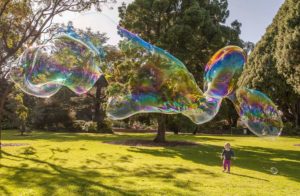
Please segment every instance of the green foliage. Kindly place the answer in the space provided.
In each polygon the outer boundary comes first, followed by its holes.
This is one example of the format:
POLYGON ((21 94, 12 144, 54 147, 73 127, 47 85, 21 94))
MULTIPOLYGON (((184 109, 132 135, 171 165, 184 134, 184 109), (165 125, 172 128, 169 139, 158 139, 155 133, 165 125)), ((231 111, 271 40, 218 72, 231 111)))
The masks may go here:
POLYGON ((192 133, 196 131, 197 127, 198 126, 191 121, 191 120, 186 117, 182 115, 178 114, 179 115, 168 116, 166 124, 167 124, 167 128, 169 131, 173 131, 175 133, 181 132, 186 133, 192 133))
POLYGON ((227 0, 218 1, 194 0, 189 1, 173 0, 137 0, 127 6, 124 4, 119 8, 121 20, 121 25, 130 30, 138 34, 144 39, 168 51, 182 61, 187 67, 190 72, 194 75, 197 82, 202 86, 202 79, 204 67, 213 53, 226 45, 231 44, 242 45, 242 43, 238 36, 239 36, 241 24, 236 20, 232 28, 224 25, 225 21, 229 14, 227 0))
MULTIPOLYGON (((15 128, 19 126, 16 121, 10 120, 16 118, 12 114, 16 113, 18 117, 35 128, 51 130, 83 131, 82 129, 77 129, 78 127, 74 128, 75 121, 80 120, 88 124, 92 121, 96 121, 95 107, 104 107, 105 105, 106 99, 104 99, 105 91, 101 91, 102 95, 98 99, 95 95, 98 87, 97 85, 91 89, 88 94, 80 96, 76 95, 68 89, 64 87, 54 96, 48 99, 42 99, 30 97, 31 100, 27 100, 28 103, 25 104, 30 110, 26 112, 25 108, 23 107, 22 97, 18 96, 20 91, 19 89, 15 89, 9 96, 6 107, 11 109, 4 114, 5 120, 5 128, 15 128), (100 100, 101 104, 96 106, 95 102, 100 100)), ((84 31, 82 30, 78 33, 82 35, 85 33, 88 34, 91 39, 95 43, 96 47, 100 47, 107 39, 105 34, 98 32, 93 32, 89 30, 84 31)), ((68 61, 68 66, 80 65, 84 66, 84 62, 78 62, 78 59, 64 57, 68 57, 69 49, 65 47, 63 47, 62 51, 54 57, 61 61, 68 61)), ((94 59, 97 66, 101 66, 102 71, 106 71, 106 66, 100 58, 100 57, 94 59)), ((47 76, 44 74, 34 76, 35 82, 39 82, 44 81, 47 76)), ((87 130, 95 132, 95 123, 87 130)))
POLYGON ((73 120, 72 127, 73 130, 71 131, 80 132, 96 132, 97 130, 97 123, 92 121, 76 120, 74 122, 73 120))
POLYGON ((24 122, 25 122, 28 116, 28 109, 25 105, 24 107, 23 98, 23 96, 21 94, 17 94, 19 95, 16 95, 14 99, 15 99, 17 106, 15 112, 16 110, 16 114, 19 121, 24 122))
POLYGON ((293 88, 294 92, 300 96, 300 1, 294 0, 286 0, 275 18, 271 28, 274 27, 274 30, 276 43, 274 46, 274 57, 276 61, 275 67, 276 66, 278 73, 284 77, 289 85, 293 88))
POLYGON ((8 103, 5 108, 4 112, 5 118, 6 123, 4 123, 5 126, 3 127, 14 128, 18 128, 21 126, 25 125, 27 120, 29 116, 29 109, 24 102, 24 94, 20 92, 16 91, 16 89, 14 89, 14 90, 8 97, 9 102, 8 103))
MULTIPOLYGON (((7 80, 9 71, 13 61, 23 52, 23 50, 29 46, 40 43, 40 37, 44 34, 50 35, 57 30, 57 25, 52 23, 54 17, 68 11, 71 12, 81 12, 93 8, 100 12, 103 4, 116 3, 116 0, 73 0, 65 2, 60 0, 27 0, 23 1, 17 0, 1 0, 0 3, 0 52, 0 123, 2 123, 3 110, 6 99, 13 86, 12 82, 7 80)), ((25 108, 19 108, 18 113, 20 118, 25 119, 26 117, 25 113, 25 108)), ((38 75, 35 79, 39 81, 44 81, 47 75, 38 75)), ((68 60, 70 66, 76 62, 76 59, 65 58, 68 60)), ((63 50, 61 55, 69 53, 68 50, 63 50)), ((98 60, 95 62, 98 64, 98 60)))
MULTIPOLYGON (((205 65, 214 52, 226 45, 233 44, 242 46, 243 42, 239 38, 241 24, 236 20, 232 23, 231 27, 223 25, 229 15, 227 0, 212 0, 214 1, 198 0, 185 1, 177 0, 136 0, 128 5, 123 4, 119 9, 121 19, 120 24, 127 29, 138 34, 144 39, 149 42, 168 51, 182 61, 193 75, 198 85, 203 87, 203 75, 205 65)), ((142 74, 147 74, 147 70, 141 70, 139 66, 144 62, 150 63, 152 60, 137 58, 136 62, 127 62, 123 58, 123 61, 115 63, 113 73, 114 81, 110 81, 109 93, 113 94, 115 92, 119 93, 121 92, 125 94, 134 90, 130 87, 150 83, 145 80, 142 81, 138 80, 142 74)), ((179 115, 180 116, 168 116, 168 129, 175 130, 189 131, 194 130, 196 125, 193 125, 190 121, 179 115)), ((163 87, 166 94, 173 92, 177 87, 174 81, 170 81, 170 85, 163 87)), ((130 52, 131 57, 138 53, 139 50, 135 51, 132 46, 130 52)), ((153 62, 157 67, 164 62, 153 62)), ((185 90, 183 89, 176 89, 179 91, 185 90)), ((152 80, 148 76, 147 80, 152 80)), ((235 108, 231 107, 232 111, 235 108)))
POLYGON ((15 58, 24 48, 26 43, 27 44, 31 45, 36 42, 43 33, 51 33, 57 26, 52 24, 52 21, 55 16, 60 15, 64 12, 68 11, 73 12, 79 12, 90 9, 92 7, 100 11, 103 4, 114 3, 117 1, 113 0, 98 0, 94 1, 86 0, 73 0, 63 4, 62 1, 52 1, 44 0, 40 1, 32 0, 21 1, 1 0, 0 3, 0 40, 2 40, 0 43, 1 52, 0 57, 0 77, 5 71, 5 67, 10 58, 15 58))
POLYGON ((278 105, 280 110, 284 112, 284 121, 293 121, 293 124, 299 124, 300 108, 299 110, 300 98, 300 20, 300 1, 296 0, 286 0, 273 20, 272 24, 267 29, 266 33, 256 45, 248 60, 247 65, 240 80, 240 84, 260 90, 270 96, 274 102, 278 105))
POLYGON ((24 40, 23 32, 26 32, 26 28, 30 23, 29 18, 32 17, 33 13, 30 5, 30 1, 14 1, 4 0, 0 2, 0 27, 1 25, 0 34, 0 39, 1 41, 0 46, 1 50, 0 59, 0 76, 2 76, 2 73, 5 72, 4 67, 4 61, 8 53, 12 52, 16 53, 14 55, 20 54, 21 46, 18 45, 22 38, 24 40), (13 50, 16 48, 15 52, 13 50))
MULTIPOLYGON (((70 99, 68 99, 60 93, 52 98, 45 100, 37 100, 37 104, 33 107, 32 118, 33 126, 40 129, 56 130, 57 129, 69 129, 72 125, 72 121, 77 119, 76 118, 76 112, 72 107, 70 99), (60 100, 60 97, 62 100, 62 96, 63 97, 64 101, 60 100)), ((64 90, 61 91, 64 92, 64 90)))
POLYGON ((286 122, 284 125, 283 132, 282 131, 283 135, 287 135, 291 136, 300 135, 300 127, 296 128, 295 129, 294 123, 290 122, 286 122))

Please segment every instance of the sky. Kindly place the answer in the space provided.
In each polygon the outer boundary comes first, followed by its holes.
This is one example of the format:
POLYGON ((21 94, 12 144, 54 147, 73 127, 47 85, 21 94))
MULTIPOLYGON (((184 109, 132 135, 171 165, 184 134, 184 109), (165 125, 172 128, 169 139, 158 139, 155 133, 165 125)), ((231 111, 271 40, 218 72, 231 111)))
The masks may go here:
MULTIPOLYGON (((229 18, 227 19, 226 24, 229 25, 236 19, 242 23, 241 32, 241 38, 245 41, 250 41, 255 43, 259 41, 261 37, 265 32, 267 27, 271 24, 274 17, 282 4, 285 0, 228 0, 228 8, 230 12, 229 18)), ((118 14, 118 8, 122 2, 129 3, 134 0, 117 0, 118 4, 103 6, 102 15, 94 11, 90 11, 83 13, 79 14, 69 13, 65 13, 61 16, 55 18, 54 22, 65 23, 72 21, 75 28, 79 28, 84 29, 88 27, 95 31, 105 32, 110 37, 109 44, 115 44, 119 41, 119 36, 117 35, 116 26, 119 19, 118 14)))
POLYGON ((267 27, 271 24, 274 17, 282 4, 283 4, 284 0, 228 0, 230 14, 227 20, 226 24, 230 25, 230 23, 236 19, 242 23, 241 32, 241 38, 245 41, 250 41, 255 43, 259 41, 261 37, 265 32, 267 27))

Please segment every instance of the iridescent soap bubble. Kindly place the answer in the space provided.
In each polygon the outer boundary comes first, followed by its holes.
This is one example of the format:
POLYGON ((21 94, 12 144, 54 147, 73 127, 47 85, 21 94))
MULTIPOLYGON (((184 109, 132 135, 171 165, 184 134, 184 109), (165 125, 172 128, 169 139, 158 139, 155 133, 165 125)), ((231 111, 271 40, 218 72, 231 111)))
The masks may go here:
POLYGON ((264 94, 256 90, 249 89, 242 87, 236 90, 235 95, 230 97, 235 105, 243 123, 255 134, 259 136, 276 136, 280 135, 281 131, 282 131, 283 125, 281 118, 281 114, 274 103, 264 94))
POLYGON ((273 167, 271 167, 270 170, 270 172, 274 175, 278 174, 279 172, 277 168, 273 167))
POLYGON ((91 14, 86 14, 74 20, 74 24, 83 29, 90 27, 93 31, 106 32, 110 38, 107 43, 95 45, 88 36, 80 36, 71 27, 59 33, 51 43, 27 49, 18 60, 15 67, 11 70, 11 78, 25 93, 40 97, 49 97, 55 94, 61 87, 66 86, 79 95, 91 89, 102 73, 99 67, 104 66, 108 67, 105 74, 106 78, 110 84, 110 95, 107 105, 107 115, 112 119, 117 120, 124 119, 139 113, 146 113, 183 114, 197 124, 201 124, 212 120, 218 112, 224 97, 232 100, 246 126, 257 135, 279 135, 282 127, 282 122, 278 111, 270 99, 260 92, 238 87, 237 82, 246 60, 243 50, 236 46, 227 46, 219 50, 206 65, 204 80, 204 93, 199 88, 193 76, 181 61, 166 51, 147 42, 137 35, 118 25, 106 16, 96 12, 91 14))
POLYGON ((124 57, 123 61, 119 62, 116 66, 124 67, 129 66, 134 70, 127 90, 123 95, 119 93, 109 99, 107 111, 109 117, 113 119, 124 119, 138 113, 156 113, 175 114, 180 113, 188 117, 196 124, 201 124, 210 121, 218 112, 223 98, 228 98, 232 100, 236 106, 241 117, 246 126, 255 134, 261 136, 272 136, 279 135, 282 127, 282 122, 278 111, 272 101, 260 92, 243 88, 238 88, 237 81, 243 69, 246 59, 242 49, 235 46, 228 46, 218 51, 207 64, 205 72, 205 94, 199 89, 193 77, 187 70, 183 63, 169 53, 145 41, 140 37, 121 27, 117 27, 121 36, 126 39, 120 42, 120 50, 124 57))
POLYGON ((205 94, 209 96, 216 97, 222 97, 229 96, 237 87, 237 81, 242 72, 246 59, 245 55, 243 51, 240 47, 234 46, 228 46, 223 48, 216 52, 207 64, 205 68, 204 87, 205 94))
POLYGON ((26 93, 32 95, 39 97, 49 97, 55 94, 61 88, 65 86, 67 87, 77 94, 81 94, 85 93, 91 89, 102 73, 99 67, 101 63, 101 56, 103 56, 103 52, 100 47, 96 48, 87 36, 79 36, 70 25, 66 30, 61 30, 50 43, 29 48, 25 50, 16 63, 16 65, 10 70, 10 76, 17 86, 26 93))
POLYGON ((127 118, 138 113, 155 113, 176 114, 181 113, 189 118, 197 124, 201 124, 210 120, 216 115, 220 107, 221 99, 215 97, 205 96, 196 83, 195 79, 182 62, 168 52, 145 41, 135 34, 121 27, 117 27, 120 35, 123 39, 119 45, 120 52, 125 59, 112 66, 121 67, 131 66, 133 76, 130 79, 129 86, 124 94, 118 93, 110 98, 108 104, 107 113, 110 118, 117 120, 127 118))

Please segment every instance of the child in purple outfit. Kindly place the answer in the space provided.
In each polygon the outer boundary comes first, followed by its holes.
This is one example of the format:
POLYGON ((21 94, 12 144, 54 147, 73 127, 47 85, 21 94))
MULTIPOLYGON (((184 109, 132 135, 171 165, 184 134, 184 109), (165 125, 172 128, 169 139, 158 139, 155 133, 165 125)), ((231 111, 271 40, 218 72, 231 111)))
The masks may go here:
POLYGON ((223 172, 225 172, 227 168, 227 173, 230 173, 230 167, 231 161, 231 157, 234 157, 234 153, 232 149, 231 150, 231 146, 230 143, 226 143, 224 146, 224 149, 222 153, 223 162, 223 166, 224 168, 223 172))

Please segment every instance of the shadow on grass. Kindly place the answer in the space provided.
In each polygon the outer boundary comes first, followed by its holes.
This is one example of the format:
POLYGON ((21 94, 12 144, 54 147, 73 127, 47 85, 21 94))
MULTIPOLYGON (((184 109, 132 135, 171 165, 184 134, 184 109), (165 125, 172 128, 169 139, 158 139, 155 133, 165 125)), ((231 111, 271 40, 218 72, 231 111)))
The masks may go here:
MULTIPOLYGON (((224 141, 224 143, 227 142, 234 141, 234 139, 230 139, 229 140, 228 135, 227 136, 226 134, 227 138, 216 138, 212 136, 211 137, 203 135, 198 135, 184 134, 181 134, 177 135, 172 135, 179 139, 179 137, 181 141, 182 140, 186 139, 190 141, 202 142, 203 141, 208 142, 206 141, 215 142, 224 141)), ((232 137, 234 138, 234 136, 229 136, 232 137)))
POLYGON ((269 180, 264 179, 250 176, 236 173, 231 172, 229 175, 233 175, 241 177, 244 177, 257 180, 261 180, 264 181, 269 182, 269 180))
POLYGON ((279 175, 284 176, 300 183, 300 155, 299 151, 287 150, 274 149, 261 147, 245 146, 241 146, 243 147, 236 148, 238 155, 236 156, 240 157, 235 164, 240 167, 247 169, 254 170, 274 175, 270 172, 270 168, 273 167, 277 168, 279 171, 279 175))
MULTIPOLYGON (((135 188, 135 182, 133 181, 128 182, 124 188, 117 185, 121 177, 138 177, 142 179, 152 180, 157 179, 167 182, 179 187, 184 188, 191 186, 190 190, 192 190, 192 185, 197 186, 198 184, 194 182, 188 182, 176 179, 175 175, 193 172, 205 174, 209 177, 218 177, 218 174, 202 169, 193 170, 188 168, 182 168, 182 166, 174 164, 172 168, 169 167, 162 164, 146 164, 130 169, 113 164, 115 157, 108 154, 98 153, 95 159, 86 159, 79 167, 71 168, 64 167, 64 162, 55 163, 51 161, 53 159, 43 160, 31 153, 27 154, 22 153, 18 155, 3 151, 4 156, 0 162, 0 169, 6 172, 1 177, 5 179, 11 184, 13 184, 18 187, 30 188, 31 187, 38 187, 43 195, 56 195, 59 188, 60 189, 65 189, 71 186, 72 190, 64 190, 64 192, 75 193, 79 195, 100 195, 110 193, 110 194, 129 195, 137 195, 141 193, 140 190, 131 190, 131 187, 135 188), (5 160, 10 160, 21 164, 15 165, 11 165, 5 164, 5 160), (101 162, 104 158, 105 160, 113 163, 108 165, 101 162), (113 183, 102 183, 108 179, 112 179, 113 183), (35 165, 39 165, 38 169, 35 165)), ((126 156, 124 155, 119 157, 118 161, 130 163, 135 157, 130 155, 126 156)), ((12 194, 6 189, 8 188, 0 186, 0 195, 8 195, 12 194)), ((68 149, 55 148, 54 152, 69 153, 68 149)), ((37 151, 32 147, 30 147, 30 151, 37 151)), ((172 191, 168 190, 171 195, 172 191)))
POLYGON ((0 195, 10 195, 10 193, 5 186, 1 185, 0 186, 0 195))
MULTIPOLYGON (((272 175, 274 175, 269 171, 271 167, 276 167, 279 171, 279 175, 289 178, 294 181, 300 182, 300 153, 297 151, 287 150, 283 150, 259 147, 247 146, 233 148, 238 159, 233 161, 233 171, 235 166, 246 169, 260 172, 272 175)), ((162 149, 154 149, 133 147, 129 149, 129 151, 137 153, 149 154, 153 156, 160 157, 168 157, 172 158, 177 157, 197 163, 206 165, 211 166, 218 166, 219 164, 221 170, 221 160, 217 155, 221 152, 222 148, 218 146, 207 144, 193 147, 166 147, 162 149)), ((239 175, 242 177, 253 178, 255 179, 255 177, 243 175, 239 175)), ((262 179, 256 178, 259 180, 265 180, 267 179, 262 179)))
MULTIPOLYGON (((55 192, 59 187, 63 188, 70 185, 74 186, 76 190, 73 190, 77 193, 85 195, 87 193, 100 193, 108 191, 116 193, 123 195, 134 195, 116 187, 112 186, 105 185, 98 181, 93 181, 92 179, 97 177, 101 177, 101 174, 97 172, 89 170, 75 169, 66 168, 40 159, 16 155, 11 154, 7 152, 3 152, 4 157, 2 160, 8 159, 22 161, 29 161, 40 165, 44 165, 46 169, 36 168, 29 168, 27 164, 21 164, 21 167, 17 166, 13 166, 5 165, 1 163, 0 168, 3 168, 13 173, 13 175, 1 176, 6 178, 10 182, 15 183, 19 187, 27 187, 38 186, 43 188, 43 194, 51 195, 55 194, 55 192), (96 189, 96 187, 100 188, 103 190, 96 189)), ((1 187, 1 191, 6 195, 9 195, 9 193, 5 187, 1 187)))
MULTIPOLYGON (((40 140, 44 140, 60 142, 68 141, 68 142, 80 140, 95 141, 107 142, 125 139, 147 139, 151 140, 155 138, 156 133, 151 133, 147 134, 139 133, 134 134, 132 133, 123 133, 109 134, 85 133, 63 132, 40 131, 33 131, 30 136, 24 137, 15 135, 16 131, 14 130, 5 130, 2 134, 3 140, 5 141, 16 140, 14 141, 23 140, 33 140, 31 141, 40 140)), ((226 139, 210 137, 201 135, 196 135, 193 138, 191 134, 187 134, 173 135, 172 133, 173 138, 170 138, 170 141, 174 140, 178 140, 183 141, 186 139, 190 141, 195 141, 200 142, 205 141, 209 141, 213 142, 218 141, 222 141, 227 142, 234 141, 234 139, 230 139, 226 138, 226 139)))
POLYGON ((2 134, 2 139, 4 144, 9 141, 13 140, 14 141, 31 140, 29 141, 42 140, 58 142, 69 142, 81 140, 82 141, 93 141, 108 142, 113 141, 117 139, 125 139, 129 138, 144 139, 149 139, 154 137, 154 134, 117 134, 85 133, 63 132, 40 131, 33 131, 31 135, 26 137, 15 136, 14 133, 17 131, 11 130, 5 130, 2 134))
MULTIPOLYGON (((246 169, 260 172, 272 175, 268 168, 275 167, 279 170, 279 175, 284 176, 296 182, 300 182, 300 151, 274 149, 270 148, 247 146, 234 147, 235 154, 239 158, 233 162, 233 173, 235 166, 246 169)), ((156 157, 177 157, 200 164, 211 166, 221 166, 221 160, 217 155, 221 152, 222 147, 216 145, 206 144, 201 145, 201 141, 230 141, 230 139, 215 138, 207 136, 198 136, 192 137, 189 135, 181 135, 170 138, 170 140, 187 140, 200 142, 200 146, 182 147, 166 147, 158 149, 131 147, 127 150, 136 153, 149 154, 156 157)), ((132 135, 132 134, 113 135, 91 134, 57 133, 49 132, 35 132, 32 137, 26 137, 26 140, 49 140, 58 142, 83 140, 104 142, 117 140, 130 139, 153 139, 153 135, 149 134, 145 135, 141 134, 132 135)), ((94 172, 80 171, 83 169, 69 169, 58 166, 48 162, 26 157, 20 157, 6 153, 6 157, 25 159, 38 163, 48 165, 59 173, 57 174, 47 174, 53 177, 58 175, 59 183, 70 183, 78 179, 78 183, 74 182, 76 186, 80 187, 80 180, 84 183, 89 183, 88 174, 101 175, 94 172)), ((149 169, 143 167, 134 171, 129 171, 121 167, 114 166, 113 170, 128 176, 126 172, 131 175, 157 177, 162 177, 160 171, 175 172, 185 172, 178 166, 178 171, 170 169, 166 170, 161 166, 148 166, 153 169, 149 169)), ((88 159, 86 163, 93 163, 98 164, 100 168, 104 168, 98 160, 105 159, 113 159, 112 155, 104 154, 97 154, 97 160, 88 159)), ((4 131, 4 140, 22 140, 25 138, 19 137, 15 137, 8 131, 4 131)), ((69 153, 69 149, 62 149, 56 148, 52 150, 52 159, 56 152, 65 153, 69 153)), ((121 156, 117 161, 122 162, 130 162, 132 157, 121 156)), ((103 185, 103 189, 108 189, 112 188, 113 191, 123 193, 122 191, 115 188, 103 185)), ((256 178, 252 176, 238 174, 234 173, 234 175, 238 175, 242 177, 251 178, 256 178)), ((205 171, 198 171, 203 173, 207 172, 208 175, 215 176, 216 174, 205 171)), ((23 168, 15 168, 17 172, 23 168)), ((39 173, 39 169, 32 174, 39 173)), ((165 178, 172 178, 171 174, 165 178)), ((99 184, 95 182, 90 186, 99 184)), ((86 150, 84 147, 80 150, 86 150)), ((25 168, 28 174, 28 169, 25 168)), ((265 179, 257 179, 260 180, 267 180, 265 179)))

